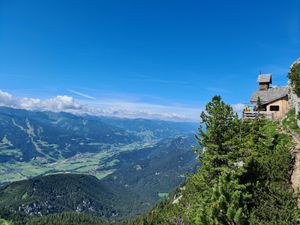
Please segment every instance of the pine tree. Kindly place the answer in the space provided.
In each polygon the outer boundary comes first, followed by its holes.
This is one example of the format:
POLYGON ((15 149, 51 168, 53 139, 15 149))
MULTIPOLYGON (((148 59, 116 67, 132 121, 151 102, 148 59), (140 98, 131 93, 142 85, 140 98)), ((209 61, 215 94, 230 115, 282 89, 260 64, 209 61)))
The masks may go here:
POLYGON ((247 221, 248 213, 245 202, 252 196, 246 193, 246 185, 241 185, 234 171, 227 170, 223 172, 221 176, 219 176, 218 181, 214 186, 212 190, 212 194, 205 208, 204 214, 201 218, 206 217, 202 224, 205 224, 206 220, 210 222, 207 224, 216 225, 243 225, 248 224, 247 221))
POLYGON ((256 107, 258 112, 260 112, 262 109, 262 105, 260 97, 258 95, 256 107))
POLYGON ((233 112, 233 110, 231 106, 224 103, 220 96, 213 97, 211 102, 206 105, 206 111, 201 113, 201 124, 199 130, 199 135, 196 137, 200 146, 202 146, 203 150, 197 150, 200 156, 200 160, 203 166, 211 167, 212 170, 210 174, 211 178, 216 178, 221 171, 223 166, 228 166, 230 158, 234 156, 237 152, 239 148, 239 144, 240 140, 238 140, 239 136, 241 123, 239 119, 237 114, 233 112))

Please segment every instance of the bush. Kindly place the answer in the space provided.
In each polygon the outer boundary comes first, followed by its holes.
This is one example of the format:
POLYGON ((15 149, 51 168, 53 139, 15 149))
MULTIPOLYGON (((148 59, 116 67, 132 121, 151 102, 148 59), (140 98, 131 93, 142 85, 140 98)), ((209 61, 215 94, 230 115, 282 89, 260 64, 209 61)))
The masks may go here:
POLYGON ((300 96, 300 63, 296 64, 292 67, 292 68, 289 74, 289 79, 291 80, 293 87, 293 89, 295 93, 299 98, 300 96))

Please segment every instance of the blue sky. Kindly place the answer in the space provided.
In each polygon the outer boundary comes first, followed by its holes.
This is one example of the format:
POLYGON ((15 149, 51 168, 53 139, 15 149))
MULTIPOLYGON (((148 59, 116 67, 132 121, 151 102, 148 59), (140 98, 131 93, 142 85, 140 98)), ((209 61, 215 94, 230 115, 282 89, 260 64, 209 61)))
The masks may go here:
POLYGON ((273 73, 273 83, 277 85, 287 85, 287 74, 290 64, 300 56, 300 5, 298 0, 275 1, 267 0, 229 0, 197 1, 185 0, 117 1, 85 0, 78 1, 52 0, 46 1, 0 0, 0 90, 4 93, 13 95, 13 98, 32 98, 47 99, 65 95, 72 97, 81 104, 107 109, 122 110, 127 114, 137 109, 141 115, 148 112, 152 115, 156 114, 184 114, 188 118, 196 119, 205 104, 214 95, 219 94, 231 105, 247 102, 251 94, 257 88, 256 79, 259 72, 273 73))

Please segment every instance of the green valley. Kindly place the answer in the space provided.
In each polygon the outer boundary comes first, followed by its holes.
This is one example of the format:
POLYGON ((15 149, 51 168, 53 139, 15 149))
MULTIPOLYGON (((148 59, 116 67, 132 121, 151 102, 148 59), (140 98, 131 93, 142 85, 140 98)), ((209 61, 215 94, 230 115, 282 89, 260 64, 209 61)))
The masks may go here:
POLYGON ((8 182, 26 179, 40 175, 44 175, 58 173, 81 173, 93 175, 100 179, 114 172, 118 167, 119 160, 117 160, 118 155, 124 152, 139 151, 157 145, 159 141, 172 136, 190 134, 196 130, 195 124, 189 123, 179 123, 138 119, 134 120, 89 116, 88 115, 78 116, 66 113, 42 112, 22 110, 4 107, 0 107, 0 185, 8 182))
POLYGON ((77 115, 64 113, 29 111, 4 107, 0 107, 0 163, 0 206, 3 218, 15 211, 13 218, 8 216, 8 220, 18 218, 22 220, 29 216, 37 216, 75 211, 82 213, 88 213, 108 219, 123 219, 147 212, 160 200, 166 198, 171 191, 186 180, 187 174, 194 172, 197 164, 195 159, 196 155, 190 150, 196 143, 193 137, 196 127, 194 123, 173 122, 138 119, 126 119, 77 115))

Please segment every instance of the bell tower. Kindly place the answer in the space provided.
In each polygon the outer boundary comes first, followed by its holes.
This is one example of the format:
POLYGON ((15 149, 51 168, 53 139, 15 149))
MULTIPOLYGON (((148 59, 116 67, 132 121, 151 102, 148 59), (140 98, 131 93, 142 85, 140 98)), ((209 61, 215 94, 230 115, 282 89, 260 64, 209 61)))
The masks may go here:
POLYGON ((272 75, 270 74, 259 74, 257 81, 258 84, 259 82, 259 90, 264 91, 264 90, 268 90, 269 89, 271 84, 272 84, 272 75))

